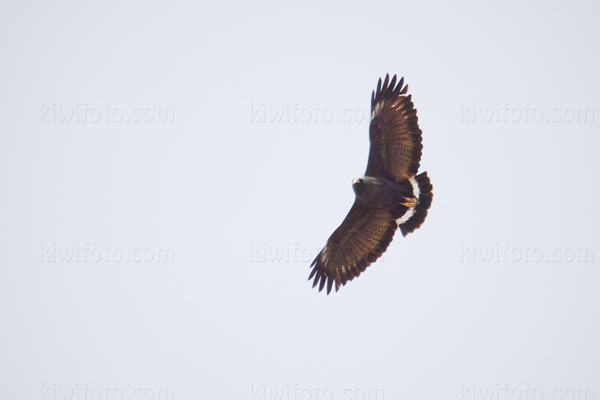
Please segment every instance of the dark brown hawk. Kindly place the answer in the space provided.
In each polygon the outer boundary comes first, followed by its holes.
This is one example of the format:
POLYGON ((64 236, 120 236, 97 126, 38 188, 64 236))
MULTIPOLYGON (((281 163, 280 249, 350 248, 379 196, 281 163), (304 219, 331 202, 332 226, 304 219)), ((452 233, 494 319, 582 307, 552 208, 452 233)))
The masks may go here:
POLYGON ((396 82, 396 75, 390 80, 388 74, 383 82, 380 78, 371 100, 370 147, 367 169, 364 177, 355 179, 352 184, 356 197, 354 203, 343 222, 332 234, 324 247, 312 263, 309 280, 314 278, 313 287, 319 285, 320 292, 326 284, 328 295, 335 283, 335 290, 361 274, 369 265, 377 260, 386 250, 398 227, 404 236, 420 227, 424 221, 432 201, 432 186, 426 172, 417 175, 420 164, 422 145, 421 131, 418 125, 418 118, 403 78, 396 82))

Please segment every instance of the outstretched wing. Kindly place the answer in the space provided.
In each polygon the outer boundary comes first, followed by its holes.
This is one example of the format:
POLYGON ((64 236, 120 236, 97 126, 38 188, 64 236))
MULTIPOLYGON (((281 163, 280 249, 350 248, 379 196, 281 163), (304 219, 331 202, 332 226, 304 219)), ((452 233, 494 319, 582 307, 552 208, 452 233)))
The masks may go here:
POLYGON ((308 279, 314 278, 313 287, 319 283, 319 292, 327 282, 327 293, 330 294, 334 281, 336 291, 342 285, 360 275, 368 266, 382 255, 392 240, 398 226, 391 212, 386 210, 369 208, 362 203, 356 200, 345 219, 329 238, 325 246, 311 264, 312 271, 308 279))
POLYGON ((396 84, 396 75, 390 80, 387 74, 382 86, 381 77, 378 83, 377 90, 373 92, 371 101, 370 150, 367 168, 365 175, 370 176, 384 177, 397 182, 404 181, 417 174, 421 157, 422 145, 422 133, 418 126, 418 118, 410 95, 406 95, 408 89, 407 85, 403 87, 404 77, 396 84))

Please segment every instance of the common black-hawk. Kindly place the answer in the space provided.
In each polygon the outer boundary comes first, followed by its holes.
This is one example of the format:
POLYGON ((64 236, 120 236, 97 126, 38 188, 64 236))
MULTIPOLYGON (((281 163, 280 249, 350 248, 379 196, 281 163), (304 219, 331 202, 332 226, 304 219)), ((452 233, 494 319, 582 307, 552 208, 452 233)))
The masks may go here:
POLYGON ((432 202, 432 186, 426 172, 417 175, 420 164, 422 145, 422 132, 419 128, 416 112, 403 77, 398 83, 395 75, 390 81, 388 73, 383 82, 379 79, 376 91, 373 91, 371 102, 370 149, 365 177, 353 179, 352 186, 356 196, 354 203, 341 225, 335 230, 311 265, 312 270, 308 279, 314 279, 312 287, 319 285, 319 292, 327 285, 327 295, 335 285, 335 290, 361 274, 370 264, 374 262, 386 251, 397 229, 405 236, 420 227, 432 202))

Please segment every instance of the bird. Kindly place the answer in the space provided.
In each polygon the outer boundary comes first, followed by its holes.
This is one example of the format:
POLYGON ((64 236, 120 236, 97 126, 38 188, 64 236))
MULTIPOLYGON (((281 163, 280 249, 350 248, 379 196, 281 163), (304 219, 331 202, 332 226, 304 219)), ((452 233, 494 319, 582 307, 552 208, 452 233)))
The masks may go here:
POLYGON ((417 113, 403 77, 398 82, 395 74, 391 80, 388 73, 383 82, 380 77, 371 97, 371 118, 369 130, 370 146, 366 171, 363 177, 353 179, 352 186, 355 196, 354 202, 343 222, 331 235, 310 266, 311 270, 308 280, 313 279, 313 288, 319 286, 320 293, 327 284, 327 295, 335 288, 336 293, 339 288, 360 275, 386 251, 398 229, 404 236, 416 230, 423 224, 433 200, 433 187, 426 171, 418 174, 422 151, 422 132, 419 128, 417 113))

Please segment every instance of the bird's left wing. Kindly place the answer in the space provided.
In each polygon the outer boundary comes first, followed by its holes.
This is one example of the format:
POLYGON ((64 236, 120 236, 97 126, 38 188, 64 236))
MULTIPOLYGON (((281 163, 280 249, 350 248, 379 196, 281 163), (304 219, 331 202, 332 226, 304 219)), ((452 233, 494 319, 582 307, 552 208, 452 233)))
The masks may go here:
POLYGON ((407 180, 417 174, 420 162, 422 149, 422 133, 418 125, 418 118, 410 95, 406 95, 409 86, 405 85, 403 77, 397 84, 395 74, 391 81, 388 74, 383 82, 379 79, 377 90, 373 92, 371 103, 370 150, 367 168, 365 175, 383 177, 398 182, 407 180))
POLYGON ((321 291, 327 282, 327 293, 330 293, 335 281, 335 291, 342 285, 360 275, 370 264, 378 259, 388 247, 398 226, 391 212, 384 210, 371 208, 356 200, 345 219, 330 237, 324 247, 311 264, 312 271, 308 279, 314 278, 313 287, 319 284, 319 291, 321 291))

